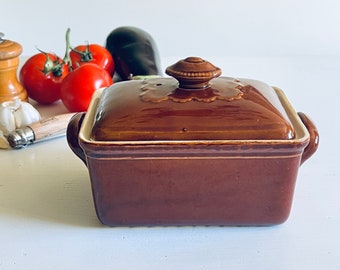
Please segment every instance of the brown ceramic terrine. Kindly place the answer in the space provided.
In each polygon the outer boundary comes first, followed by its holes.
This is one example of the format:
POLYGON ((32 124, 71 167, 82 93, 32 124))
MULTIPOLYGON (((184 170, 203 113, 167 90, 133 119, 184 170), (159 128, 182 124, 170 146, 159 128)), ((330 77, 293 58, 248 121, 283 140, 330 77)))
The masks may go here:
POLYGON ((283 223, 290 213, 299 166, 315 152, 318 146, 318 132, 312 121, 304 113, 296 113, 281 90, 255 80, 219 77, 221 70, 201 58, 189 57, 167 68, 166 73, 174 77, 160 77, 122 82, 96 92, 87 113, 79 113, 69 123, 67 137, 70 147, 85 163, 89 170, 97 216, 103 224, 111 226, 232 225, 243 226, 273 225, 283 223))

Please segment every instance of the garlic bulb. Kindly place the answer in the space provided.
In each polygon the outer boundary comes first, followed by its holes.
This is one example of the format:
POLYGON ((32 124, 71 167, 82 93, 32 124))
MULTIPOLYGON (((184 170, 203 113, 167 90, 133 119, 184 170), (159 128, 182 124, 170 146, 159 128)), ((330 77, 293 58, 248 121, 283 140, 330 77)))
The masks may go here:
POLYGON ((5 135, 15 130, 16 128, 14 115, 13 110, 11 107, 7 106, 7 104, 2 103, 0 107, 0 129, 3 133, 5 135))
POLYGON ((30 104, 19 99, 16 99, 12 101, 7 101, 0 104, 0 129, 5 136, 12 132, 16 129, 24 127, 35 122, 39 121, 41 117, 39 112, 30 104))
POLYGON ((14 112, 15 123, 17 128, 25 127, 26 126, 32 123, 37 122, 41 119, 39 112, 30 104, 26 102, 21 102, 21 104, 18 109, 14 112))

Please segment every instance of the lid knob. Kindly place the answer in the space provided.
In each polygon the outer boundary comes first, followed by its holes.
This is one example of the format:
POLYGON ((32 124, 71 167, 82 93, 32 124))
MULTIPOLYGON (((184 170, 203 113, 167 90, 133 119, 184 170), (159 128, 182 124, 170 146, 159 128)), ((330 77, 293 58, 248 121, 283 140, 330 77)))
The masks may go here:
POLYGON ((169 75, 173 77, 178 80, 179 84, 179 88, 190 90, 196 90, 203 89, 209 87, 209 81, 214 78, 220 76, 222 72, 221 69, 213 65, 209 62, 199 57, 188 57, 188 58, 181 60, 174 64, 168 67, 165 72, 169 75))

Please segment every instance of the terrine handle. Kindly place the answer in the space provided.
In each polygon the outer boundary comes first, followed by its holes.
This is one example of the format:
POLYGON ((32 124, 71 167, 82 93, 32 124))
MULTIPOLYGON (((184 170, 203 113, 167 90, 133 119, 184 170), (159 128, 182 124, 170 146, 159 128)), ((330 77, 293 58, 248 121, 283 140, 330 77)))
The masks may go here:
POLYGON ((84 163, 86 166, 86 157, 84 152, 79 143, 79 132, 83 121, 85 116, 85 112, 79 112, 81 113, 76 113, 70 120, 67 127, 66 134, 68 144, 71 149, 84 163))
POLYGON ((301 161, 300 165, 301 165, 315 153, 318 147, 319 143, 319 133, 315 125, 311 119, 305 114, 301 112, 298 112, 298 114, 303 123, 306 127, 310 135, 310 138, 309 143, 304 150, 301 161))

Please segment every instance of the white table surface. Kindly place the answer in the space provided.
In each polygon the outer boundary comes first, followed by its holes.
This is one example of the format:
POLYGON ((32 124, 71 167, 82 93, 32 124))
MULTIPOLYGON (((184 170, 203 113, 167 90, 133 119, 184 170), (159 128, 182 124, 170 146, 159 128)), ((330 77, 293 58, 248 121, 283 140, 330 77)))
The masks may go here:
MULTIPOLYGON (((305 112, 313 119, 320 132, 321 143, 317 153, 301 167, 298 176, 290 218, 282 225, 270 227, 171 227, 109 228, 100 224, 95 213, 87 168, 83 164, 70 150, 64 137, 36 144, 20 150, 0 150, 0 269, 181 269, 300 269, 340 269, 340 186, 339 137, 340 57, 309 57, 272 58, 226 58, 212 57, 206 58, 223 69, 224 75, 259 79, 283 89, 296 110, 305 112)), ((38 108, 44 116, 65 112, 65 108, 60 103, 52 106, 38 108)), ((165 58, 161 64, 166 66, 183 57, 165 58)))

